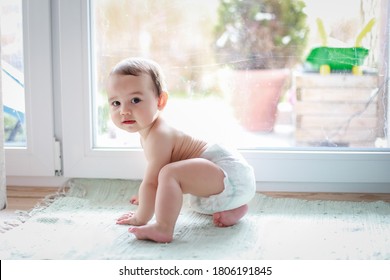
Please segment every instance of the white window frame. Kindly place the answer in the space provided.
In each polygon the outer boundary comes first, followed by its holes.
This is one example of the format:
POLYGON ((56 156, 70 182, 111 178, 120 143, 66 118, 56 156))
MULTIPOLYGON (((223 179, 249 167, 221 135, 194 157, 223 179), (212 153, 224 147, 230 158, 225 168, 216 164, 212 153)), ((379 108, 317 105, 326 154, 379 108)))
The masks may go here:
POLYGON ((5 147, 6 169, 7 176, 55 176, 55 145, 53 125, 53 107, 52 74, 51 37, 51 11, 50 0, 45 0, 33 1, 23 0, 22 4, 23 22, 23 45, 24 65, 25 97, 26 131, 27 143, 26 148, 5 147))

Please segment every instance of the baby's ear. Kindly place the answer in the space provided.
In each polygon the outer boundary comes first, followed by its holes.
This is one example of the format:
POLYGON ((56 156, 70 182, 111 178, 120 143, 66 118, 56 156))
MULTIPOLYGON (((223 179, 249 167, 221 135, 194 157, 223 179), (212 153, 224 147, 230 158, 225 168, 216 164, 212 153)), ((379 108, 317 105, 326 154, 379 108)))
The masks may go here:
POLYGON ((167 103, 168 99, 168 93, 166 92, 161 92, 160 97, 159 95, 158 108, 159 110, 163 110, 165 107, 167 103))

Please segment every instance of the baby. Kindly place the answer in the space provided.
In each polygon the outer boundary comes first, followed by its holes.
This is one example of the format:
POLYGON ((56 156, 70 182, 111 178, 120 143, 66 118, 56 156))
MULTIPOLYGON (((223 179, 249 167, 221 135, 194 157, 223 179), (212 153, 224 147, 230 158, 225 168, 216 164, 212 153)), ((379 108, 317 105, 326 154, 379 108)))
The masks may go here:
POLYGON ((247 212, 248 208, 247 204, 254 196, 256 187, 253 169, 238 153, 230 151, 219 145, 210 145, 204 141, 192 137, 176 129, 168 124, 160 114, 167 104, 168 96, 163 75, 158 64, 150 60, 139 58, 130 58, 122 61, 114 67, 110 74, 108 82, 108 98, 112 120, 117 127, 131 133, 138 132, 147 162, 146 172, 138 193, 138 207, 136 211, 124 215, 117 220, 118 224, 130 224, 129 232, 133 233, 137 239, 146 239, 164 243, 173 241, 174 228, 182 206, 183 194, 190 194, 190 203, 192 208, 198 212, 212 215, 214 224, 219 227, 225 227, 235 225, 247 212), (147 223, 155 216, 155 223, 147 223))

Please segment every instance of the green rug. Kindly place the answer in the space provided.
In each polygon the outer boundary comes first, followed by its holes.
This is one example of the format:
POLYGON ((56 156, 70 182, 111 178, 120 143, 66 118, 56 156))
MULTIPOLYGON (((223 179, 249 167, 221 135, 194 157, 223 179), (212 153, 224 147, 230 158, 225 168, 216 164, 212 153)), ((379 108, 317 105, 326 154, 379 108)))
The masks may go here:
POLYGON ((138 181, 77 179, 69 182, 70 189, 64 194, 49 199, 46 206, 37 208, 28 214, 32 217, 22 220, 18 226, 14 223, 0 235, 0 259, 116 259, 268 259, 278 260, 289 259, 319 259, 323 260, 346 259, 390 259, 390 203, 380 202, 370 202, 310 201, 295 199, 273 198, 259 194, 251 201, 249 214, 236 225, 228 228, 220 228, 214 227, 210 216, 197 214, 184 205, 177 223, 173 242, 169 244, 157 244, 153 242, 136 240, 134 236, 127 232, 127 226, 116 225, 114 220, 122 214, 137 207, 128 203, 130 196, 137 193, 138 181))

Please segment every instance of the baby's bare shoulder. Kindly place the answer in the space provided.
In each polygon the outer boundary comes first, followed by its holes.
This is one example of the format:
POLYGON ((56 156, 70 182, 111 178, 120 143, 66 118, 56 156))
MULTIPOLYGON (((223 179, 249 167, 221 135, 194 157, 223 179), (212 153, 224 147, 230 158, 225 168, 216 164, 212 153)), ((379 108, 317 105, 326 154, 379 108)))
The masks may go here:
POLYGON ((143 147, 145 155, 150 159, 158 157, 170 157, 174 147, 176 143, 180 137, 179 133, 175 128, 171 127, 165 123, 158 123, 150 132, 147 138, 143 143, 143 147))

